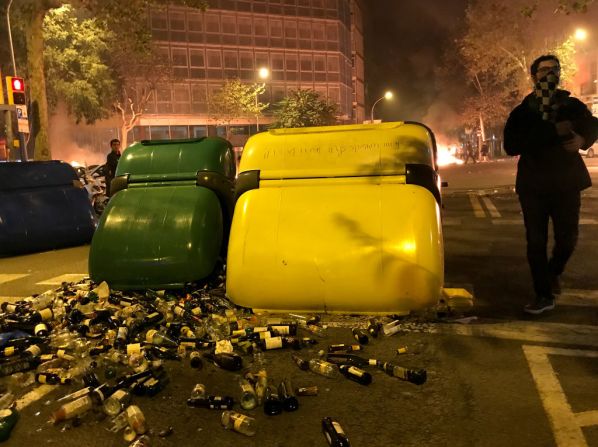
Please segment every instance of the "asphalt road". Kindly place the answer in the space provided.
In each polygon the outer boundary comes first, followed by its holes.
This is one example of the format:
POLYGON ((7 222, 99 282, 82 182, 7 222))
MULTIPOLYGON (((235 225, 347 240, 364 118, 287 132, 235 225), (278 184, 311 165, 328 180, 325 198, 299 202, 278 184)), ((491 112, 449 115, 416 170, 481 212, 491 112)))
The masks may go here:
MULTIPOLYGON (((301 398, 299 411, 268 418, 259 409, 247 412, 257 418, 258 432, 254 439, 222 430, 218 412, 187 408, 184 402, 195 382, 202 382, 215 393, 238 396, 234 375, 207 365, 198 373, 185 363, 169 362, 171 384, 155 398, 137 398, 135 402, 142 408, 151 427, 157 431, 171 425, 175 433, 167 439, 152 437, 155 446, 326 446, 320 427, 321 417, 334 416, 340 421, 354 446, 598 446, 598 264, 595 254, 598 250, 598 188, 584 191, 579 245, 562 280, 564 291, 553 314, 530 319, 523 314, 521 307, 533 297, 525 257, 524 230, 516 196, 512 190, 515 168, 513 160, 501 161, 443 168, 440 175, 450 183, 443 196, 446 284, 463 286, 473 291, 477 302, 470 315, 478 318, 470 324, 416 324, 396 336, 377 339, 367 346, 363 356, 391 360, 406 366, 427 368, 429 380, 421 388, 373 371, 374 381, 368 388, 343 379, 328 379, 298 370, 287 351, 266 352, 267 368, 274 384, 288 376, 298 385, 319 385, 320 396, 301 398), (398 358, 394 353, 397 346, 408 346, 409 353, 398 358)), ((73 279, 86 273, 88 246, 0 260, 0 296, 14 298, 45 290, 64 279, 73 279)), ((57 407, 53 400, 68 391, 63 388, 26 407, 8 445, 125 446, 121 436, 106 432, 107 421, 97 422, 88 418, 77 428, 52 427, 44 423, 50 411, 57 407)), ((317 350, 331 342, 352 342, 349 329, 338 326, 314 350, 300 352, 305 359, 315 355, 317 350)), ((594 182, 598 186, 598 160, 587 160, 594 182)), ((350 318, 333 320, 336 325, 354 325, 350 318)))

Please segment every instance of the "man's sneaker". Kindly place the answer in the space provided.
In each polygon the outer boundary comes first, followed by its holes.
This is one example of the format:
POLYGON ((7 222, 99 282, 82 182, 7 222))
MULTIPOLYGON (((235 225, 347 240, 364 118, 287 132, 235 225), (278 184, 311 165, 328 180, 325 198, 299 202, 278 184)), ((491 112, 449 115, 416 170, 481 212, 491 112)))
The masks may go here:
POLYGON ((555 306, 554 299, 550 298, 541 297, 537 297, 534 303, 525 306, 524 311, 529 314, 538 315, 546 311, 552 310, 555 306))
POLYGON ((551 275, 550 279, 551 289, 553 295, 560 295, 561 293, 561 287, 559 279, 560 278, 556 275, 551 275))

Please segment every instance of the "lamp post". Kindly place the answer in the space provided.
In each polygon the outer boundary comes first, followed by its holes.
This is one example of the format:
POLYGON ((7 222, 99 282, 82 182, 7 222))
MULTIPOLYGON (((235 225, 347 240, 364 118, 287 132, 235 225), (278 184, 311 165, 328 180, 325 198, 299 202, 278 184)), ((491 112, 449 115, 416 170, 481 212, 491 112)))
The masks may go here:
POLYGON ((375 101, 371 109, 371 120, 373 123, 374 119, 374 109, 376 105, 379 102, 384 99, 388 100, 392 99, 393 95, 394 94, 390 91, 386 91, 384 95, 375 101))
POLYGON ((13 43, 11 30, 10 17, 10 8, 13 0, 9 0, 9 1, 6 12, 7 27, 8 31, 9 41, 11 53, 13 69, 13 76, 17 77, 17 71, 15 59, 13 43))
MULTIPOLYGON (((265 84, 265 80, 269 77, 270 73, 269 69, 265 67, 262 67, 258 69, 258 76, 263 82, 263 87, 265 84)), ((256 113, 256 133, 259 132, 259 111, 257 110, 258 106, 258 96, 259 94, 257 88, 256 91, 255 97, 256 113)))
POLYGON ((575 31, 574 36, 575 40, 582 42, 586 40, 588 36, 588 31, 582 28, 577 28, 575 31))

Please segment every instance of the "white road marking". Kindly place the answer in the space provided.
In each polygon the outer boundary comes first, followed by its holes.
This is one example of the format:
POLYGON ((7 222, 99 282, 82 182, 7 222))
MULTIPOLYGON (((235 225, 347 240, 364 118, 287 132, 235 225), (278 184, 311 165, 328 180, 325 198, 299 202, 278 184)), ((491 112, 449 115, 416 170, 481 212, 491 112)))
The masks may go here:
POLYGON ((515 321, 505 322, 497 320, 493 322, 467 325, 455 324, 440 324, 436 326, 434 332, 455 335, 498 338, 531 342, 565 344, 598 348, 598 326, 526 321, 515 321))
POLYGON ((12 274, 0 273, 0 284, 1 284, 19 279, 29 275, 30 274, 12 274))
POLYGON ((493 218, 500 218, 501 216, 500 212, 497 209, 494 205, 489 197, 483 195, 482 199, 488 211, 493 218))
POLYGON ((461 218, 443 218, 442 221, 442 225, 445 226, 459 226, 463 223, 462 222, 461 218))
POLYGON ((561 295, 556 298, 557 305, 581 306, 584 307, 598 307, 598 290, 565 289, 563 289, 561 295))
POLYGON ((486 215, 481 205, 481 203, 477 194, 473 193, 468 193, 471 204, 473 208, 475 217, 480 218, 484 218, 487 216, 486 215))
POLYGON ((16 407, 20 412, 23 408, 40 399, 58 387, 58 385, 53 385, 43 384, 26 394, 16 401, 16 407))
POLYGON ((38 285, 47 285, 58 286, 62 284, 62 282, 74 282, 78 281, 87 276, 86 274, 81 273, 77 274, 65 274, 36 283, 38 285))
MULTIPOLYGON (((498 225, 524 225, 524 220, 520 218, 518 219, 493 219, 491 224, 498 225)), ((598 225, 598 220, 590 218, 581 218, 579 222, 580 225, 598 225)))
POLYGON ((0 303, 5 302, 11 302, 9 303, 20 301, 25 299, 27 297, 13 296, 0 296, 0 303))
POLYGON ((594 425, 598 425, 598 411, 594 410, 592 411, 588 411, 575 414, 577 422, 581 427, 585 427, 594 425))
POLYGON ((555 348, 525 345, 522 347, 545 410, 548 415, 558 447, 583 447, 588 445, 582 431, 581 426, 595 425, 595 411, 577 414, 573 412, 549 359, 548 355, 561 355, 598 358, 598 351, 593 351, 555 348))

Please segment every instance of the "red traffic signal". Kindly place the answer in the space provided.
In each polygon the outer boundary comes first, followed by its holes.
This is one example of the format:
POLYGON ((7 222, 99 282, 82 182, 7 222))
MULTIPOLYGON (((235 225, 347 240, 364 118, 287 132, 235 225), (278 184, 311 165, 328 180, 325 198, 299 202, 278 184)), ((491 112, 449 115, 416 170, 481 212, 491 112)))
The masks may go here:
POLYGON ((23 78, 18 77, 6 76, 7 95, 9 104, 22 105, 26 105, 25 84, 23 78))
POLYGON ((24 92, 25 87, 24 86, 24 82, 22 78, 16 77, 12 77, 11 82, 12 91, 15 92, 24 92))

